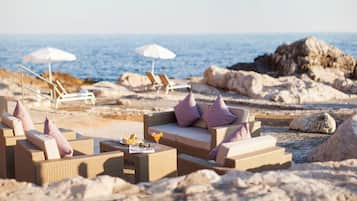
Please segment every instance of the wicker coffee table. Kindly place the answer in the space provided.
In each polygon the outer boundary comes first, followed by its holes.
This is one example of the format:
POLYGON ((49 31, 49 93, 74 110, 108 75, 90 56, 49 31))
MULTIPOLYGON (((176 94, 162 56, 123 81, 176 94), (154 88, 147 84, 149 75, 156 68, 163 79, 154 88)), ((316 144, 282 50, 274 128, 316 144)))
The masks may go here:
POLYGON ((165 145, 149 142, 151 147, 154 147, 155 151, 154 153, 143 153, 129 154, 129 147, 121 144, 117 141, 111 140, 100 142, 100 152, 106 152, 119 150, 124 152, 124 161, 125 165, 133 165, 135 172, 135 183, 141 182, 145 182, 154 181, 161 178, 166 177, 173 176, 177 176, 177 153, 176 149, 165 145))

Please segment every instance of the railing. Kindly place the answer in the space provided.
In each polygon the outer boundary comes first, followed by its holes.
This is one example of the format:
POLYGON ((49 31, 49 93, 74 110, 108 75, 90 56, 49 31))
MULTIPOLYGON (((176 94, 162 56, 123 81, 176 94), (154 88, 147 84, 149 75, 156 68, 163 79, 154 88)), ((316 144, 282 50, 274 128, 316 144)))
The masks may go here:
POLYGON ((28 68, 27 67, 20 64, 18 66, 22 72, 21 77, 21 81, 22 95, 23 99, 24 97, 24 89, 26 89, 34 93, 38 96, 41 96, 49 99, 52 100, 53 94, 51 88, 50 91, 50 96, 45 95, 43 94, 38 90, 32 88, 26 85, 24 85, 24 74, 23 72, 27 72, 31 74, 37 78, 45 82, 50 86, 53 86, 52 89, 55 85, 48 80, 37 73, 28 68))

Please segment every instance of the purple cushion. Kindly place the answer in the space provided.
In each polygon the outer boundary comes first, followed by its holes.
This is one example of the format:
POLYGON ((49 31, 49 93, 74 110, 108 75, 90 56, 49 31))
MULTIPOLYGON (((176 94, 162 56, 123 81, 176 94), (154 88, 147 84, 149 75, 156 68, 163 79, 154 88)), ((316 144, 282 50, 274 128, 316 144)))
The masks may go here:
POLYGON ((25 131, 34 130, 35 128, 34 124, 28 111, 24 105, 19 101, 17 101, 13 114, 13 116, 21 120, 24 132, 25 131))
POLYGON ((56 126, 56 125, 46 118, 44 125, 44 134, 51 136, 55 139, 61 157, 70 156, 74 155, 73 154, 73 149, 66 138, 64 136, 59 130, 56 126))
POLYGON ((179 103, 174 109, 175 109, 175 114, 177 121, 178 125, 184 127, 192 125, 192 124, 200 118, 200 114, 196 103, 192 93, 190 93, 181 101, 179 103))
POLYGON ((215 159, 219 149, 222 144, 224 143, 237 141, 251 138, 251 135, 249 129, 249 123, 245 122, 247 123, 241 123, 241 125, 234 131, 225 137, 222 142, 209 152, 209 158, 211 159, 215 159))
POLYGON ((228 107, 227 106, 224 102, 222 97, 219 95, 212 106, 203 114, 203 118, 205 121, 209 129, 210 128, 220 126, 224 126, 230 124, 234 121, 235 121, 237 117, 229 111, 228 107))

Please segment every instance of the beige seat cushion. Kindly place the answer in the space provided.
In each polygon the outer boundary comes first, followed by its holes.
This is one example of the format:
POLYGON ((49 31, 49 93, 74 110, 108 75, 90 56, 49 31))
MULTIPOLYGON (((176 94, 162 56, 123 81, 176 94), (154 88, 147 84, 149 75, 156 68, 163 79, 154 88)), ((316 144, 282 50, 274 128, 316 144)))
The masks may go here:
POLYGON ((2 120, 1 120, 3 124, 12 129, 13 129, 14 135, 17 136, 23 136, 25 134, 21 120, 6 112, 5 111, 2 115, 2 120))
POLYGON ((30 130, 26 132, 26 134, 27 140, 41 150, 44 151, 46 159, 48 160, 51 159, 59 159, 61 158, 60 155, 55 138, 51 137, 53 136, 45 135, 43 134, 38 131, 34 130, 30 130))
POLYGON ((227 158, 233 156, 235 156, 249 153, 275 146, 276 144, 276 140, 277 139, 272 136, 268 135, 266 136, 262 136, 248 139, 244 140, 226 143, 223 143, 220 147, 217 154, 216 161, 218 165, 224 166, 225 160, 227 158))
POLYGON ((207 150, 210 150, 211 146, 211 135, 207 129, 198 128, 194 127, 180 127, 175 123, 169 123, 171 124, 166 124, 157 126, 153 126, 148 129, 149 133, 154 132, 162 132, 164 133, 163 138, 166 139, 187 145, 207 150))

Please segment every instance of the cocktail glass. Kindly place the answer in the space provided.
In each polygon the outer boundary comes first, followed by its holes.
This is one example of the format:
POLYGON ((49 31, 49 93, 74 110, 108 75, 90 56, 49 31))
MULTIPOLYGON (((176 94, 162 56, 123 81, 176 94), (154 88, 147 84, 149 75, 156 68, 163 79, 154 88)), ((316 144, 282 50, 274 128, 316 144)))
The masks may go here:
POLYGON ((153 132, 152 134, 151 132, 151 135, 153 139, 156 143, 159 143, 160 140, 163 135, 163 133, 162 132, 158 133, 153 132))

